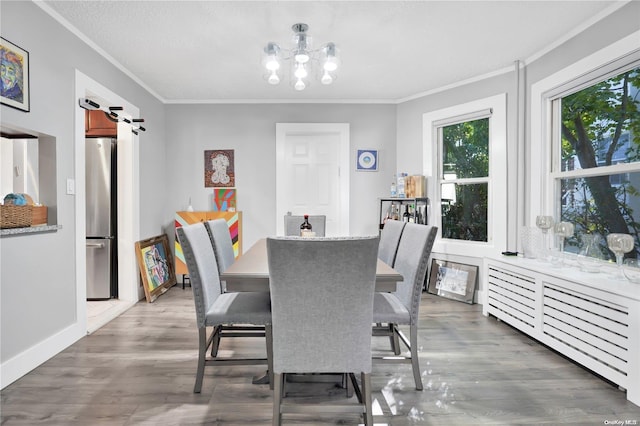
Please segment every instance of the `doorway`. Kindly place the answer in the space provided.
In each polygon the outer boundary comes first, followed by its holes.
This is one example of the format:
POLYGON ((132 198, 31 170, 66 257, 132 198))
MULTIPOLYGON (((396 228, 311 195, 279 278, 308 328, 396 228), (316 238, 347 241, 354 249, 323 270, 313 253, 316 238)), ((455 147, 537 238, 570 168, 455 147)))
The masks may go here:
POLYGON ((295 215, 309 214, 314 215, 326 215, 326 236, 349 236, 349 162, 350 144, 348 123, 276 123, 276 205, 277 235, 284 235, 284 215, 290 212, 295 215))
MULTIPOLYGON (((117 189, 119 209, 117 213, 118 229, 118 301, 105 310, 101 310, 100 314, 89 323, 87 315, 88 308, 86 298, 86 227, 85 210, 86 206, 85 185, 85 110, 76 105, 75 124, 75 192, 76 278, 77 320, 79 328, 89 333, 110 321, 135 304, 140 298, 134 243, 139 240, 139 150, 138 137, 132 133, 129 124, 118 122, 117 154, 118 174, 117 189)), ((139 109, 118 95, 76 70, 75 100, 85 97, 92 99, 102 105, 123 106, 123 111, 135 117, 139 116, 139 109)))

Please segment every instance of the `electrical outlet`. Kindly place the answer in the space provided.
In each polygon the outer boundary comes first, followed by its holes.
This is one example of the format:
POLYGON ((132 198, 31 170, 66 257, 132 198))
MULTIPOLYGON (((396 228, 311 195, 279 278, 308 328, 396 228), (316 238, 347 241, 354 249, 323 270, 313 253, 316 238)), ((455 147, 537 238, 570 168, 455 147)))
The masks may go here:
POLYGON ((75 180, 70 178, 68 178, 66 184, 66 193, 69 195, 75 195, 75 180))

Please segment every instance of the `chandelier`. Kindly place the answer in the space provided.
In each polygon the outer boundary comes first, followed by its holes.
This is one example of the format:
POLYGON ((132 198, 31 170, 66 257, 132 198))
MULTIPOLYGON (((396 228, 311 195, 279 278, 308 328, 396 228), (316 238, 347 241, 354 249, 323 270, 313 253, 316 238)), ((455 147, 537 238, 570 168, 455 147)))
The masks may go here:
POLYGON ((294 33, 293 44, 291 50, 283 49, 275 42, 270 42, 264 47, 263 64, 266 70, 264 77, 270 84, 275 85, 279 84, 282 78, 283 61, 290 61, 289 79, 295 90, 301 91, 310 85, 310 75, 314 73, 323 85, 330 85, 337 77, 335 73, 339 65, 338 52, 336 45, 332 42, 327 43, 318 49, 312 50, 311 37, 307 34, 308 24, 298 23, 291 26, 294 33))

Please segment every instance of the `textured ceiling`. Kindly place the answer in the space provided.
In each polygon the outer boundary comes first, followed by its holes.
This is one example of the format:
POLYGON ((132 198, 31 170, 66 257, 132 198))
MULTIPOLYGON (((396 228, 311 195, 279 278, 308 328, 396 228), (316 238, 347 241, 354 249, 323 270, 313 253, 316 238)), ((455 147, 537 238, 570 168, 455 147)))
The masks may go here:
POLYGON ((613 1, 295 1, 46 1, 41 6, 109 56, 133 77, 164 102, 210 102, 266 100, 281 101, 299 100, 328 101, 348 100, 363 101, 397 101, 459 82, 514 67, 514 61, 532 58, 603 16, 621 3, 613 1), (342 65, 333 86, 324 86, 316 81, 304 92, 295 92, 286 79, 278 86, 271 86, 264 80, 261 65, 261 53, 266 42, 273 41, 288 47, 292 36, 291 27, 296 22, 307 23, 316 46, 329 41, 336 42, 341 52, 342 65))

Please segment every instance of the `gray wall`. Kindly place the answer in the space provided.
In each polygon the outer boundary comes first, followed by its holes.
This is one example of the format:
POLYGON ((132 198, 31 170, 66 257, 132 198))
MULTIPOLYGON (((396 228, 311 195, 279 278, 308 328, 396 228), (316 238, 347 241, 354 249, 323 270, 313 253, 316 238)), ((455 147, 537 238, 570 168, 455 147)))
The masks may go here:
POLYGON ((275 178, 275 123, 350 123, 350 234, 355 235, 372 235, 378 232, 378 197, 388 196, 388 189, 396 164, 395 136, 396 132, 396 105, 306 104, 239 104, 234 105, 167 105, 167 155, 171 162, 167 192, 172 210, 167 212, 167 219, 172 218, 173 211, 186 209, 190 196, 195 210, 207 210, 211 209, 212 188, 204 188, 204 150, 221 149, 234 149, 236 174, 237 206, 243 213, 243 245, 246 250, 257 239, 276 234, 275 178), (379 149, 380 163, 378 172, 355 172, 355 153, 358 148, 379 149))
POLYGON ((1 107, 2 123, 55 136, 57 143, 57 223, 64 228, 54 233, 5 237, 0 240, 0 288, 1 328, 0 361, 3 363, 35 345, 52 338, 62 331, 76 324, 75 203, 74 196, 66 195, 66 178, 74 178, 74 114, 78 105, 75 97, 75 68, 137 106, 146 120, 148 131, 140 136, 141 217, 141 238, 157 234, 166 218, 163 214, 165 199, 160 189, 166 178, 165 164, 164 105, 64 28, 32 2, 3 2, 1 4, 1 20, 2 36, 28 51, 30 60, 31 111, 27 113, 4 106, 1 107))

